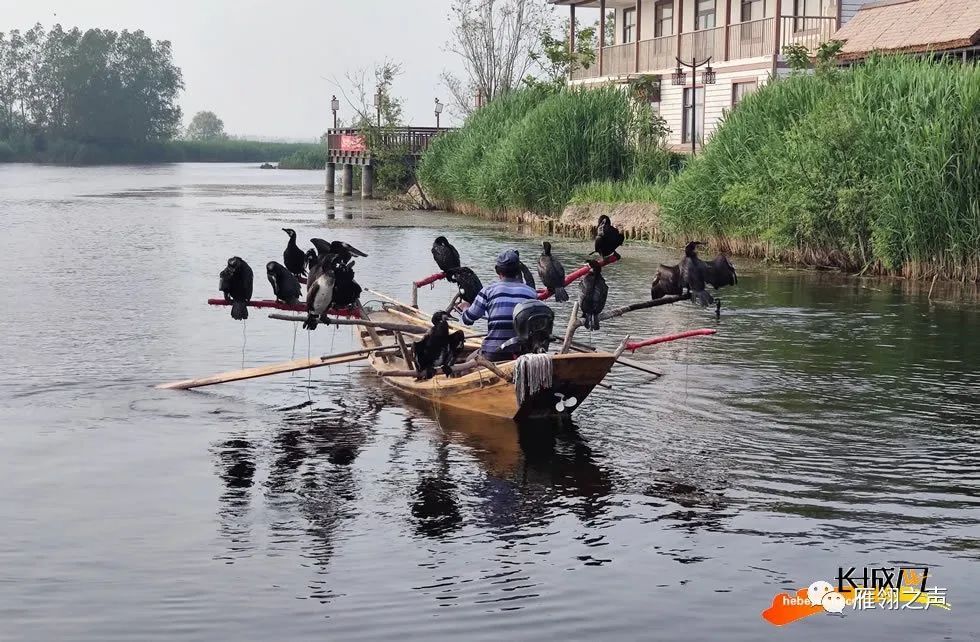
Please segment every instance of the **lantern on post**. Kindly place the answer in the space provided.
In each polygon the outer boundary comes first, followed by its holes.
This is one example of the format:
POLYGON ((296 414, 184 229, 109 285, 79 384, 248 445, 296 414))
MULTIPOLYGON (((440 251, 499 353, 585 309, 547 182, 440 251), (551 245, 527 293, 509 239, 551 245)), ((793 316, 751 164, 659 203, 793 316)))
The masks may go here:
POLYGON ((331 100, 331 108, 333 115, 333 128, 336 129, 338 124, 337 117, 338 112, 340 104, 336 96, 334 95, 331 100))
POLYGON ((683 69, 679 66, 677 66, 671 76, 672 85, 677 86, 683 86, 686 81, 686 75, 683 69))
POLYGON ((716 73, 710 65, 711 56, 698 63, 697 58, 692 58, 690 63, 683 61, 677 56, 677 67, 672 77, 673 85, 684 85, 685 74, 682 67, 687 67, 692 70, 691 95, 690 105, 683 108, 692 110, 689 118, 692 152, 692 156, 696 154, 697 138, 696 120, 697 112, 697 68, 707 65, 702 75, 703 85, 716 83, 716 73))
POLYGON ((439 98, 435 98, 434 110, 436 121, 436 128, 439 129, 440 127, 440 118, 444 108, 444 105, 440 102, 439 98))

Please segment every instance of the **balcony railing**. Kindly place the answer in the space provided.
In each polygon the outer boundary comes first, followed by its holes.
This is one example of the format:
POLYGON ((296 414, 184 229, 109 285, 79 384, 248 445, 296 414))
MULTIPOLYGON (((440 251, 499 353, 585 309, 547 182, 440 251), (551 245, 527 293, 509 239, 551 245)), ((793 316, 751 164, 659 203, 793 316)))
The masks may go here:
POLYGON ((603 74, 612 76, 629 74, 634 72, 635 63, 636 47, 636 43, 626 43, 605 48, 603 54, 603 74))
MULTIPOLYGON (((751 58, 770 57, 787 45, 802 43, 812 54, 820 44, 831 39, 838 26, 836 17, 797 16, 779 16, 780 33, 778 47, 775 31, 777 18, 772 17, 709 29, 644 40, 640 42, 609 46, 603 49, 603 63, 601 73, 602 77, 652 72, 675 67, 675 56, 679 54, 684 62, 694 58, 700 61, 711 56, 713 63, 751 58), (637 69, 637 45, 639 49, 639 64, 637 69)), ((576 69, 572 75, 573 81, 600 77, 598 58, 589 69, 576 69)))
POLYGON ((681 60, 688 61, 693 58, 699 61, 711 57, 716 61, 724 60, 725 52, 725 27, 694 31, 681 34, 680 51, 681 60))
POLYGON ((677 53, 677 36, 665 36, 639 42, 640 52, 639 50, 640 71, 652 71, 676 66, 675 58, 677 53))
POLYGON ((571 79, 574 80, 585 80, 599 77, 599 63, 598 58, 587 68, 581 66, 577 66, 572 70, 571 79))
POLYGON ((774 35, 775 21, 773 17, 764 19, 739 23, 728 26, 728 60, 772 55, 774 51, 775 33, 774 35))
POLYGON ((781 41, 780 50, 787 45, 798 44, 805 46, 811 53, 815 52, 819 45, 830 40, 837 28, 837 21, 835 17, 820 17, 812 16, 798 17, 782 16, 781 21, 781 41))

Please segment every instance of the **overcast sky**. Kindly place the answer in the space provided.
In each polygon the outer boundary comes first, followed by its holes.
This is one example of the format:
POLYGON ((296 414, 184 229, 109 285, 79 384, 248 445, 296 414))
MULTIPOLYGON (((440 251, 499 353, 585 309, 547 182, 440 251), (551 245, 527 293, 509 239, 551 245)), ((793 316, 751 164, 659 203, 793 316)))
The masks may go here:
MULTIPOLYGON (((439 75, 445 69, 458 70, 459 62, 445 50, 450 0, 0 0, 0 31, 28 28, 38 21, 47 28, 56 23, 83 28, 142 29, 152 38, 171 40, 176 64, 182 68, 186 88, 181 98, 185 124, 196 111, 207 109, 218 113, 230 134, 313 139, 331 125, 330 98, 337 91, 328 79, 342 79, 348 70, 372 66, 388 57, 404 64, 405 73, 396 82, 395 92, 404 99, 406 120, 419 125, 434 126, 433 102, 436 95, 448 102, 447 91, 440 86, 439 75)), ((341 116, 350 116, 352 110, 343 103, 341 116)))

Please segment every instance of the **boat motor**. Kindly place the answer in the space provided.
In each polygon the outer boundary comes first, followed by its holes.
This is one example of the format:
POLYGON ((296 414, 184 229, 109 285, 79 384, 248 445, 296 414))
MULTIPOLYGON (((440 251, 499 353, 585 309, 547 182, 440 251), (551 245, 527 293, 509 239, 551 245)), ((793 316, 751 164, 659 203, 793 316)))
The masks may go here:
POLYGON ((518 304, 515 308, 513 314, 513 322, 517 336, 506 343, 507 347, 517 347, 519 352, 526 354, 531 353, 547 353, 553 335, 554 311, 546 304, 537 300, 531 300, 518 304))

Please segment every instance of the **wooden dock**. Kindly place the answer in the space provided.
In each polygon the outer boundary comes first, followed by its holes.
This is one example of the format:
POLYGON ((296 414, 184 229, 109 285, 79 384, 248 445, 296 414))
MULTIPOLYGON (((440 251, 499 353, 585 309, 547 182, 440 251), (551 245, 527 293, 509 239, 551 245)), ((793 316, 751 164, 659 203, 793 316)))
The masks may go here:
MULTIPOLYGON (((327 133, 327 158, 325 188, 327 193, 336 193, 336 170, 339 164, 341 168, 341 195, 350 196, 353 192, 353 169, 356 165, 361 168, 361 197, 368 199, 373 198, 374 174, 378 162, 376 150, 372 150, 367 131, 362 129, 330 129, 327 133)), ((434 138, 453 129, 430 127, 412 127, 383 128, 374 139, 373 146, 388 150, 400 150, 402 161, 413 169, 434 138)))

